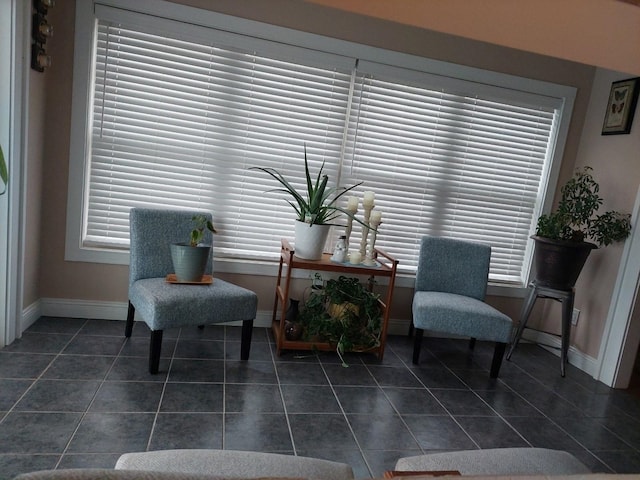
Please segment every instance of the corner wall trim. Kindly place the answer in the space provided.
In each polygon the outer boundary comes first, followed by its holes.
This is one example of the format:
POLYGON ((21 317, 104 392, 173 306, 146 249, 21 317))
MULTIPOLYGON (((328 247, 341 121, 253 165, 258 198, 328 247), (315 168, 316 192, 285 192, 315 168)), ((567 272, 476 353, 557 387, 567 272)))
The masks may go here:
POLYGON ((42 315, 42 300, 38 300, 27 307, 23 311, 20 319, 18 337, 21 337, 22 333, 39 319, 42 315))

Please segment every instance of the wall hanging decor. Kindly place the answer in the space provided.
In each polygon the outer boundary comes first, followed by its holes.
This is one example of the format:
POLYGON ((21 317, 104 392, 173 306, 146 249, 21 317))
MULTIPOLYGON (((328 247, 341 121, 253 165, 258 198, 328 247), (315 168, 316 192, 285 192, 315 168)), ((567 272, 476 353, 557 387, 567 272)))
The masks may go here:
POLYGON ((613 82, 612 84, 602 130, 602 135, 628 134, 630 132, 638 97, 640 82, 640 77, 613 82))
POLYGON ((32 38, 31 45, 31 68, 42 73, 45 68, 51 66, 51 56, 46 53, 46 42, 53 34, 53 28, 48 22, 47 17, 48 9, 55 5, 55 0, 33 0, 32 28, 31 33, 32 38))

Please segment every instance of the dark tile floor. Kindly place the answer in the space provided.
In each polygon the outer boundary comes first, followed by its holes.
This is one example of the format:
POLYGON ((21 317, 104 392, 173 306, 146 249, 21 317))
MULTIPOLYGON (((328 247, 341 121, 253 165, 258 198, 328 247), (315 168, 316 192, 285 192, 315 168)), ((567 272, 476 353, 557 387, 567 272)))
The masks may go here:
POLYGON ((23 338, 0 350, 0 479, 36 469, 84 467, 112 467, 122 452, 175 448, 219 448, 277 452, 330 459, 351 464, 358 478, 379 477, 400 457, 445 450, 535 446, 569 451, 597 472, 640 473, 640 399, 624 391, 612 390, 569 365, 566 378, 560 378, 558 357, 534 345, 521 344, 509 363, 505 361, 498 381, 487 378, 493 346, 479 341, 472 355, 463 340, 425 338, 420 367, 411 365, 411 338, 389 337, 383 362, 370 355, 348 355, 349 368, 343 368, 334 353, 288 352, 277 358, 269 330, 255 328, 250 362, 239 362, 239 327, 192 328, 166 332, 159 375, 147 374, 148 328, 137 323, 131 340, 123 339, 124 322, 43 317, 24 333, 23 338))

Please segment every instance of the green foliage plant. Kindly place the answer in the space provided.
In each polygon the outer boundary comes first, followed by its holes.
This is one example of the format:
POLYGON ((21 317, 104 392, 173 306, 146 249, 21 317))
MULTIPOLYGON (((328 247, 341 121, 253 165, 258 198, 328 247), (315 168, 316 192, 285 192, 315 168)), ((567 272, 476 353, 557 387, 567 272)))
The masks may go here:
POLYGON ((204 232, 206 228, 213 233, 217 233, 211 221, 210 221, 203 215, 196 215, 192 217, 195 227, 190 233, 190 237, 189 242, 190 246, 195 247, 199 245, 204 237, 204 232))
POLYGON ((3 152, 1 145, 0 148, 0 178, 2 181, 4 185, 3 191, 1 193, 0 191, 0 195, 4 194, 6 192, 6 188, 8 181, 8 171, 3 152))
POLYGON ((370 291, 361 284, 357 278, 341 276, 336 279, 328 279, 323 289, 313 290, 303 307, 298 318, 303 327, 303 340, 308 341, 316 341, 327 342, 335 346, 344 366, 349 366, 344 362, 343 353, 350 351, 365 351, 380 345, 382 311, 379 301, 379 295, 370 291))
POLYGON ((328 175, 323 174, 324 162, 314 179, 312 176, 308 164, 306 144, 304 150, 304 158, 306 185, 306 192, 298 192, 292 184, 276 169, 267 167, 250 167, 249 170, 258 170, 268 174, 280 184, 282 188, 273 189, 268 191, 290 194, 291 200, 287 200, 294 210, 299 221, 311 224, 329 224, 342 213, 346 214, 364 226, 368 226, 353 216, 353 214, 337 205, 338 199, 364 182, 360 182, 350 187, 340 187, 334 188, 328 186, 328 175))
POLYGON ((574 242, 582 242, 591 240, 599 246, 604 246, 623 240, 629 236, 631 228, 630 219, 632 215, 613 211, 609 211, 600 215, 595 214, 604 201, 599 194, 599 185, 592 176, 592 167, 585 166, 582 170, 576 170, 575 174, 561 189, 561 198, 556 210, 549 214, 541 215, 538 220, 536 235, 550 239, 574 242))

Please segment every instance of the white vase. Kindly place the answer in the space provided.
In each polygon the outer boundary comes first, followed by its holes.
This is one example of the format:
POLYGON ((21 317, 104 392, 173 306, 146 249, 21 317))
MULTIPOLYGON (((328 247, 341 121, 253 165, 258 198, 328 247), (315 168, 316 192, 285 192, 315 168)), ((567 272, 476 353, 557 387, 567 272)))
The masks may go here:
POLYGON ((311 260, 317 260, 321 258, 331 225, 324 225, 310 224, 296 220, 295 227, 295 240, 294 244, 295 256, 302 259, 311 260))

